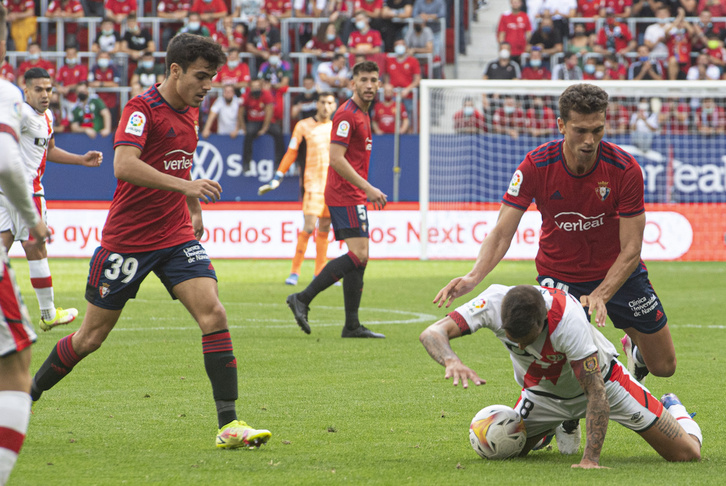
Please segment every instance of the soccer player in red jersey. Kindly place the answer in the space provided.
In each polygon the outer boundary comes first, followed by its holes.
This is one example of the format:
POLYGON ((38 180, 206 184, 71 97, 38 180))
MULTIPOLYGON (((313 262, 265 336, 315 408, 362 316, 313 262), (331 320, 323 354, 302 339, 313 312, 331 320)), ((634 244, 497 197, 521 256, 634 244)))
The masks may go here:
POLYGON ((534 199, 543 219, 538 253, 535 260, 540 285, 559 288, 576 296, 595 318, 597 326, 604 327, 608 314, 616 328, 623 329, 626 334, 622 341, 628 360, 629 371, 640 381, 650 372, 659 377, 672 376, 676 368, 676 356, 663 306, 649 282, 647 269, 640 257, 645 221, 643 172, 633 157, 615 144, 603 141, 608 95, 600 88, 586 83, 569 86, 560 97, 558 128, 565 138, 544 144, 529 153, 516 171, 505 195, 496 226, 484 240, 474 267, 467 275, 455 278, 438 293, 434 300, 440 306, 473 290, 505 255, 522 216, 534 199))
POLYGON ((92 257, 86 291, 88 303, 85 317, 78 331, 60 340, 34 377, 30 396, 35 400, 61 380, 82 359, 98 349, 116 324, 127 301, 134 298, 142 281, 152 271, 158 275, 173 298, 181 301, 198 323, 202 333, 202 346, 205 368, 211 383, 218 416, 219 431, 215 442, 219 449, 265 444, 271 434, 266 430, 256 430, 236 418, 235 401, 238 397, 236 361, 227 324, 226 312, 218 297, 216 275, 207 253, 198 240, 204 235, 200 199, 214 202, 220 198, 222 188, 217 182, 206 179, 191 180, 190 175, 198 139, 198 109, 212 85, 212 79, 226 59, 221 47, 210 39, 190 34, 179 34, 170 42, 166 57, 166 80, 127 102, 116 132, 114 170, 119 180, 104 228, 101 244, 92 257))
POLYGON ((330 167, 335 170, 328 170, 324 201, 328 205, 336 240, 346 242, 349 252, 329 262, 305 290, 288 296, 287 301, 299 326, 307 335, 311 332, 308 320, 309 305, 316 295, 342 278, 345 310, 345 324, 341 337, 384 338, 383 334, 373 332, 359 323, 358 314, 363 286, 363 278, 369 254, 369 227, 366 205, 366 200, 370 201, 374 208, 384 209, 388 196, 367 181, 372 143, 371 121, 368 111, 380 85, 378 64, 371 61, 364 61, 354 65, 352 85, 354 93, 336 112, 333 119, 330 152, 330 167))

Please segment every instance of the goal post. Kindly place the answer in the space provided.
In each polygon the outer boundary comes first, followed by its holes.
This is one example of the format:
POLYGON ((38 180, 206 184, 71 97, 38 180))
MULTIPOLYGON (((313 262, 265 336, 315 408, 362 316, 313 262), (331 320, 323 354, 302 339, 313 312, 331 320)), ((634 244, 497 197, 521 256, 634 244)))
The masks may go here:
MULTIPOLYGON (((420 89, 419 188, 420 226, 420 259, 439 258, 475 258, 474 245, 456 246, 459 241, 441 241, 438 229, 462 220, 460 233, 479 242, 494 225, 502 197, 516 168, 527 153, 543 143, 561 137, 556 126, 558 98, 572 81, 422 80, 420 89)), ((644 259, 726 260, 726 91, 720 81, 592 81, 608 93, 611 101, 606 118, 605 140, 616 143, 635 157, 643 171, 648 222, 644 242, 644 259)), ((539 236, 538 212, 523 218, 520 246, 514 242, 506 258, 534 259, 537 244, 531 245, 531 232, 539 236)))

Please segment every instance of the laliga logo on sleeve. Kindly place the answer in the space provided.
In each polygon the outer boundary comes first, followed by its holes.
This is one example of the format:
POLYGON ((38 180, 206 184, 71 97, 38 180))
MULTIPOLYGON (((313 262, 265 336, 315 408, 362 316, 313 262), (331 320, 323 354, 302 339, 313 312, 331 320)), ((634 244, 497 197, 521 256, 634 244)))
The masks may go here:
POLYGON ((137 111, 132 113, 128 120, 127 125, 125 129, 125 133, 137 136, 141 136, 143 132, 146 121, 145 115, 142 113, 137 111))
POLYGON ((345 121, 341 121, 338 126, 336 133, 337 136, 347 138, 349 134, 350 126, 349 122, 345 121))
POLYGON ((523 175, 520 170, 516 170, 510 182, 509 189, 508 187, 507 193, 512 196, 517 197, 519 193, 523 179, 523 175))

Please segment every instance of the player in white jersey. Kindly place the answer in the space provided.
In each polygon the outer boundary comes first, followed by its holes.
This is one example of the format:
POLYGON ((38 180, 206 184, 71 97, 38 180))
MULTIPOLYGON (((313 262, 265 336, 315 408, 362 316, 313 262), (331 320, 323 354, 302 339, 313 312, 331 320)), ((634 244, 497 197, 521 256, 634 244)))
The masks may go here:
MULTIPOLYGON (((31 400, 29 395, 31 380, 29 369, 31 357, 30 348, 36 337, 21 298, 5 252, 0 247, 0 485, 5 485, 15 463, 26 434, 30 414, 31 400)), ((30 227, 30 232, 36 241, 42 241, 49 236, 47 227, 39 217, 33 205, 24 181, 18 144, 20 129, 20 109, 23 97, 17 87, 7 81, 0 79, 0 161, 0 187, 30 227)), ((0 59, 4 58, 7 33, 6 9, 0 2, 0 59)))
MULTIPOLYGON (((572 467, 598 468, 609 418, 640 434, 662 457, 669 461, 699 460, 702 438, 700 428, 673 394, 664 395, 660 401, 654 398, 646 388, 637 381, 617 359, 615 348, 589 321, 582 306, 575 297, 557 289, 524 285, 513 287, 492 285, 478 296, 428 328, 420 335, 420 340, 432 358, 446 368, 445 378, 453 378, 454 387, 461 383, 467 389, 469 380, 478 385, 487 383, 463 363, 450 347, 450 339, 469 334, 483 328, 489 328, 509 351, 514 368, 515 379, 523 391, 514 409, 524 418, 528 439, 521 454, 525 455, 540 441, 564 421, 586 418, 587 440, 582 460, 572 467)), ((579 442, 570 453, 577 452, 579 442)))
MULTIPOLYGON (((53 136, 53 113, 48 109, 52 92, 52 83, 49 73, 41 68, 32 68, 25 72, 25 101, 21 109, 20 150, 28 188, 32 196, 34 204, 42 219, 47 224, 46 206, 42 181, 47 161, 92 167, 98 167, 102 161, 102 152, 90 151, 83 155, 72 154, 56 146, 53 136)), ((21 241, 28 261, 31 283, 35 291, 41 313, 40 328, 47 331, 58 325, 67 324, 74 320, 78 313, 76 308, 63 309, 55 307, 51 273, 49 267, 45 242, 36 245, 30 236, 28 226, 5 197, 0 194, 0 237, 6 250, 10 249, 14 241, 21 241)))

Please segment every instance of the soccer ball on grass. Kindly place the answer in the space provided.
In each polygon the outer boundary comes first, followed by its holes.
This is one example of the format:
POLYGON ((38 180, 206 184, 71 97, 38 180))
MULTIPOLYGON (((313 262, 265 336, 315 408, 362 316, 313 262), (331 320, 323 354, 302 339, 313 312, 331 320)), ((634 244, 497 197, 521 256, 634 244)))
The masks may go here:
POLYGON ((518 455, 522 450, 526 441, 526 431, 524 423, 520 415, 510 407, 503 405, 490 405, 478 412, 471 421, 469 436, 472 447, 483 458, 493 460, 507 459, 518 455))

